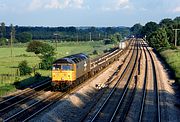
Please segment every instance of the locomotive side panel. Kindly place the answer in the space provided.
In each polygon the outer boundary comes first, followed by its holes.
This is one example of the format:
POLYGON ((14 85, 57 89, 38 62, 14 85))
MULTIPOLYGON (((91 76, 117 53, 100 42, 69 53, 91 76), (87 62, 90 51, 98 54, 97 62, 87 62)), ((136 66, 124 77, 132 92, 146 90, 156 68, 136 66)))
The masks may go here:
POLYGON ((78 78, 84 75, 84 74, 88 74, 86 73, 90 72, 90 61, 91 60, 88 59, 84 60, 76 64, 76 78, 78 78))

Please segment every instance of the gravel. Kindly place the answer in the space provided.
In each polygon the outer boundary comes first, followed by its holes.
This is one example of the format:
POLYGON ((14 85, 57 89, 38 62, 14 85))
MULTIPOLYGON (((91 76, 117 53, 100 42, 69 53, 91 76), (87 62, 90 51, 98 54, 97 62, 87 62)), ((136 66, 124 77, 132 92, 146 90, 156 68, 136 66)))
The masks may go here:
POLYGON ((170 77, 167 71, 168 71, 165 66, 159 59, 158 61, 158 57, 154 54, 155 58, 156 58, 156 62, 157 66, 158 67, 160 72, 159 73, 161 81, 158 82, 160 94, 160 103, 162 107, 161 110, 161 117, 162 121, 173 122, 180 122, 180 109, 174 105, 179 104, 180 104, 179 101, 180 102, 179 98, 178 98, 174 95, 178 92, 177 90, 179 89, 174 89, 173 86, 174 80, 170 79, 170 77))
POLYGON ((123 63, 122 61, 125 57, 126 56, 122 56, 120 60, 115 62, 105 71, 104 71, 97 76, 97 77, 92 80, 87 81, 83 87, 74 93, 72 93, 59 101, 48 109, 40 114, 38 116, 31 120, 31 121, 35 122, 34 121, 38 122, 39 121, 59 122, 63 121, 70 122, 77 122, 81 121, 82 117, 84 117, 86 113, 90 110, 97 101, 98 99, 102 94, 103 93, 102 90, 98 90, 95 86, 97 84, 102 84, 106 82, 112 75, 116 70, 118 66, 122 64, 123 63))
MULTIPOLYGON (((106 82, 108 78, 112 75, 119 65, 122 64, 122 60, 118 61, 117 61, 110 66, 110 68, 109 68, 94 79, 87 81, 83 87, 74 93, 72 93, 69 95, 60 100, 46 110, 44 111, 33 119, 30 121, 35 122, 41 121, 54 122, 60 122, 64 121, 69 122, 79 122, 86 114, 97 102, 97 101, 102 94, 102 90, 98 90, 95 86, 97 84, 101 84, 106 82)), ((168 77, 168 75, 167 70, 159 60, 156 60, 156 64, 158 67, 160 72, 159 73, 161 81, 157 82, 159 83, 160 99, 160 103, 162 107, 161 110, 161 117, 162 121, 167 121, 180 122, 180 109, 175 105, 179 103, 179 99, 174 95, 178 92, 173 89, 173 80, 168 77)), ((134 112, 138 106, 136 106, 140 100, 137 98, 141 98, 138 93, 137 95, 136 93, 135 99, 135 103, 131 104, 136 107, 134 107, 128 115, 128 116, 127 120, 131 121, 136 120, 139 118, 134 118, 134 112)), ((139 93, 142 93, 143 81, 143 75, 140 74, 139 79, 138 89, 139 93)), ((144 68, 145 62, 142 62, 142 67, 141 72, 144 72, 144 68)), ((144 55, 143 58, 144 60, 144 55)))

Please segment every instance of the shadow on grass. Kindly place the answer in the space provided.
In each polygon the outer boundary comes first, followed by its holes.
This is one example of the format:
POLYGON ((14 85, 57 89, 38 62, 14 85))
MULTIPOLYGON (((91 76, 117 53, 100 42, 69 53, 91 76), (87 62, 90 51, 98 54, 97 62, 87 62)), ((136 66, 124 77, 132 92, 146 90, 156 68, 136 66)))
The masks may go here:
POLYGON ((33 76, 35 77, 30 77, 26 79, 19 81, 14 82, 14 84, 12 85, 14 85, 16 89, 18 89, 22 90, 26 88, 32 88, 43 82, 47 79, 49 79, 49 77, 45 76, 33 76))

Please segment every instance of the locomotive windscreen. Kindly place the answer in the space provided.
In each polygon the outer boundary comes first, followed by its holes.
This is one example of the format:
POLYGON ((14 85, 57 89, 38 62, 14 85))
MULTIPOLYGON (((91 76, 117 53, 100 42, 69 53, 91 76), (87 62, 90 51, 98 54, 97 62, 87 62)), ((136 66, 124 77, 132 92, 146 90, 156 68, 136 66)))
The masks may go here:
POLYGON ((88 56, 82 53, 78 54, 76 54, 68 56, 63 58, 57 59, 54 63, 54 64, 59 63, 66 63, 70 64, 77 63, 83 60, 85 60, 89 58, 88 56))

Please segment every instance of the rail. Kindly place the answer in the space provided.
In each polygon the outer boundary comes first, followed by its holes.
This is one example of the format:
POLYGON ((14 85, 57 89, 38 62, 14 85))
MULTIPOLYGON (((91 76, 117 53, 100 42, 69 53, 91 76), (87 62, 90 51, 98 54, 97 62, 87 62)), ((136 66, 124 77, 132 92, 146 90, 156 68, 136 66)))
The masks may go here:
POLYGON ((95 118, 96 120, 98 116, 103 109, 109 100, 111 96, 112 98, 112 96, 115 91, 117 86, 123 78, 128 71, 130 71, 130 68, 128 68, 133 66, 129 66, 133 64, 131 62, 130 64, 131 60, 133 63, 133 60, 131 59, 135 56, 133 55, 134 53, 134 49, 128 64, 122 74, 118 80, 118 81, 113 88, 109 95, 104 102, 100 108, 96 113, 95 115, 91 120, 91 122, 95 121, 95 118))

